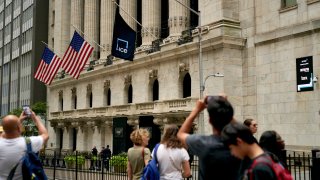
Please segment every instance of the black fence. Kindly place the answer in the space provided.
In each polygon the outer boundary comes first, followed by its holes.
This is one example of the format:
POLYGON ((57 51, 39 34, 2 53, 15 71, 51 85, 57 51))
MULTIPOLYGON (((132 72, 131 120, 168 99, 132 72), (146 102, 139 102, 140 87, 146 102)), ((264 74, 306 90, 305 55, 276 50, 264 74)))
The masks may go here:
MULTIPOLYGON (((109 158, 94 157, 87 154, 83 154, 76 152, 76 154, 63 155, 47 154, 40 157, 47 175, 49 179, 55 179, 64 180, 68 179, 77 180, 124 180, 128 179, 126 169, 127 160, 125 155, 112 156, 109 160, 109 158)), ((285 152, 283 157, 281 158, 292 175, 295 180, 320 180, 320 150, 314 150, 311 152, 301 152, 289 151, 285 152)), ((198 180, 198 174, 199 162, 197 157, 196 156, 191 164, 192 177, 185 179, 192 180, 198 180)))
MULTIPOLYGON (((47 154, 40 156, 40 158, 46 173, 49 179, 68 180, 72 179, 73 180, 128 180, 127 169, 127 160, 125 156, 119 155, 113 156, 109 159, 110 158, 101 158, 100 156, 96 157, 90 155, 88 156, 81 153, 75 152, 75 154, 62 155, 52 154, 47 154)), ((185 178, 185 180, 198 180, 198 159, 196 156, 191 165, 191 172, 193 176, 190 178, 185 178)))

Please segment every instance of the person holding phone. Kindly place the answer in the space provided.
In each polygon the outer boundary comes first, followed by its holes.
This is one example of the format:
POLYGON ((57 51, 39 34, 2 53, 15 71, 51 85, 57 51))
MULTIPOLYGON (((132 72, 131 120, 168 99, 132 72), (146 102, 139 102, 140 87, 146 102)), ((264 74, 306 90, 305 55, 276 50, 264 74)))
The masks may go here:
MULTIPOLYGON (((21 114, 19 118, 14 115, 8 115, 2 118, 2 124, 4 132, 2 135, 2 138, 0 138, 0 179, 7 179, 10 172, 16 164, 18 165, 15 171, 13 179, 22 179, 22 169, 20 160, 24 156, 27 149, 25 138, 21 136, 22 126, 22 122, 28 117, 28 113, 25 107, 24 110, 21 114)), ((30 138, 33 152, 38 152, 43 146, 47 141, 49 137, 48 132, 44 125, 43 125, 41 121, 32 110, 28 107, 29 116, 33 121, 38 130, 39 134, 38 136, 31 136, 30 138)))
POLYGON ((221 138, 221 132, 223 128, 233 120, 233 116, 234 112, 233 108, 231 104, 227 99, 225 95, 218 96, 208 96, 203 99, 198 100, 195 107, 182 125, 178 133, 178 137, 185 145, 191 153, 199 157, 199 180, 216 179, 234 180, 237 179, 240 164, 240 160, 232 156, 227 146, 224 145, 221 138), (207 109, 209 116, 209 122, 212 127, 212 135, 208 135, 190 134, 191 129, 196 118, 204 109, 207 109))

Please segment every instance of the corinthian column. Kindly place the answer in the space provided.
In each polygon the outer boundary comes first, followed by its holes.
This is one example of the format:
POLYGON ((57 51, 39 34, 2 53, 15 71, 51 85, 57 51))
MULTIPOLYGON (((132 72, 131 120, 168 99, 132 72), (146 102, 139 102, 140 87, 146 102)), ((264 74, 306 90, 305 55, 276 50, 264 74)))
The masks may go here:
POLYGON ((142 42, 142 46, 149 46, 153 43, 151 42, 157 38, 153 37, 155 36, 158 38, 160 37, 161 27, 161 1, 159 0, 142 0, 142 24, 144 28, 141 29, 142 42), (147 30, 143 29, 146 28, 147 30))
POLYGON ((100 43, 104 48, 105 49, 101 49, 100 55, 100 59, 102 60, 105 60, 109 54, 111 54, 112 41, 113 31, 114 22, 116 5, 110 0, 102 0, 101 3, 101 8, 100 27, 100 43))
MULTIPOLYGON (((166 39, 169 39, 173 41, 177 40, 181 34, 181 32, 189 28, 190 10, 185 7, 177 2, 172 0, 170 0, 169 3, 169 18, 168 22, 169 28, 169 37, 166 39)), ((189 7, 190 5, 190 0, 180 0, 181 3, 184 4, 189 7)))
POLYGON ((120 1, 120 7, 123 9, 120 9, 120 14, 122 17, 131 28, 136 31, 137 27, 137 25, 135 21, 130 17, 132 17, 136 19, 137 15, 137 10, 136 12, 137 4, 137 0, 124 0, 120 1), (125 11, 127 12, 124 12, 125 11))
POLYGON ((99 0, 85 0, 84 19, 84 32, 87 36, 89 39, 86 40, 94 47, 94 50, 92 56, 90 57, 90 61, 95 60, 96 60, 98 56, 99 48, 96 43, 95 43, 92 41, 98 42, 99 34, 99 30, 98 26, 99 20, 99 13, 98 15, 99 9, 99 0))
POLYGON ((83 31, 83 0, 71 0, 71 20, 70 35, 70 39, 72 38, 73 34, 76 29, 72 26, 74 26, 82 31, 83 31))
POLYGON ((54 35, 55 39, 54 48, 56 53, 59 54, 63 54, 66 50, 68 47, 70 40, 70 5, 71 5, 70 1, 62 0, 56 0, 55 3, 55 20, 54 35))

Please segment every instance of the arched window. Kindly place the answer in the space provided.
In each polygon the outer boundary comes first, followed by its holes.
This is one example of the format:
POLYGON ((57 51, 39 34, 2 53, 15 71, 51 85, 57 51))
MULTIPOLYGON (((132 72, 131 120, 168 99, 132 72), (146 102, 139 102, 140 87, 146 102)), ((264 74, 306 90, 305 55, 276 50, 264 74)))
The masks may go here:
POLYGON ((153 96, 152 100, 154 101, 159 100, 159 84, 157 79, 156 79, 153 84, 152 90, 153 96))
POLYGON ((111 104, 111 89, 109 88, 107 92, 107 106, 110 106, 111 104))
POLYGON ((190 97, 191 95, 191 78, 189 73, 188 73, 184 76, 183 83, 183 98, 190 97))
POLYGON ((127 95, 128 99, 128 103, 132 103, 133 95, 133 91, 131 83, 128 88, 128 97, 127 95))
POLYGON ((58 109, 59 111, 63 111, 63 91, 61 91, 63 90, 59 91, 59 105, 58 109))
POLYGON ((91 91, 88 96, 88 102, 89 108, 92 108, 93 104, 93 95, 91 91))
POLYGON ((63 111, 63 98, 61 98, 63 97, 59 98, 59 110, 62 111, 63 111))
POLYGON ((71 97, 71 109, 77 109, 77 91, 75 87, 71 89, 72 94, 71 97))
POLYGON ((75 94, 72 98, 72 103, 73 101, 72 106, 73 104, 73 109, 77 109, 77 97, 75 94))

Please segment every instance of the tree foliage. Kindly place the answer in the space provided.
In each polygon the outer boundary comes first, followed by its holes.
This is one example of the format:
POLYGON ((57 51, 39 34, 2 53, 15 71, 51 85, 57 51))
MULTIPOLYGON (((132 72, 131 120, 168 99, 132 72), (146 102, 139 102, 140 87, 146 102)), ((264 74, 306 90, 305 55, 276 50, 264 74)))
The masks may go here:
MULTIPOLYGON (((25 119, 23 122, 24 131, 22 133, 23 136, 27 136, 36 135, 38 134, 38 131, 33 122, 30 118, 25 119)), ((32 111, 33 111, 38 115, 44 115, 45 117, 46 111, 46 103, 44 102, 37 102, 32 105, 31 106, 32 111)), ((7 114, 10 114, 15 115, 19 117, 21 114, 23 110, 22 108, 17 108, 15 109, 14 109, 7 114)))

